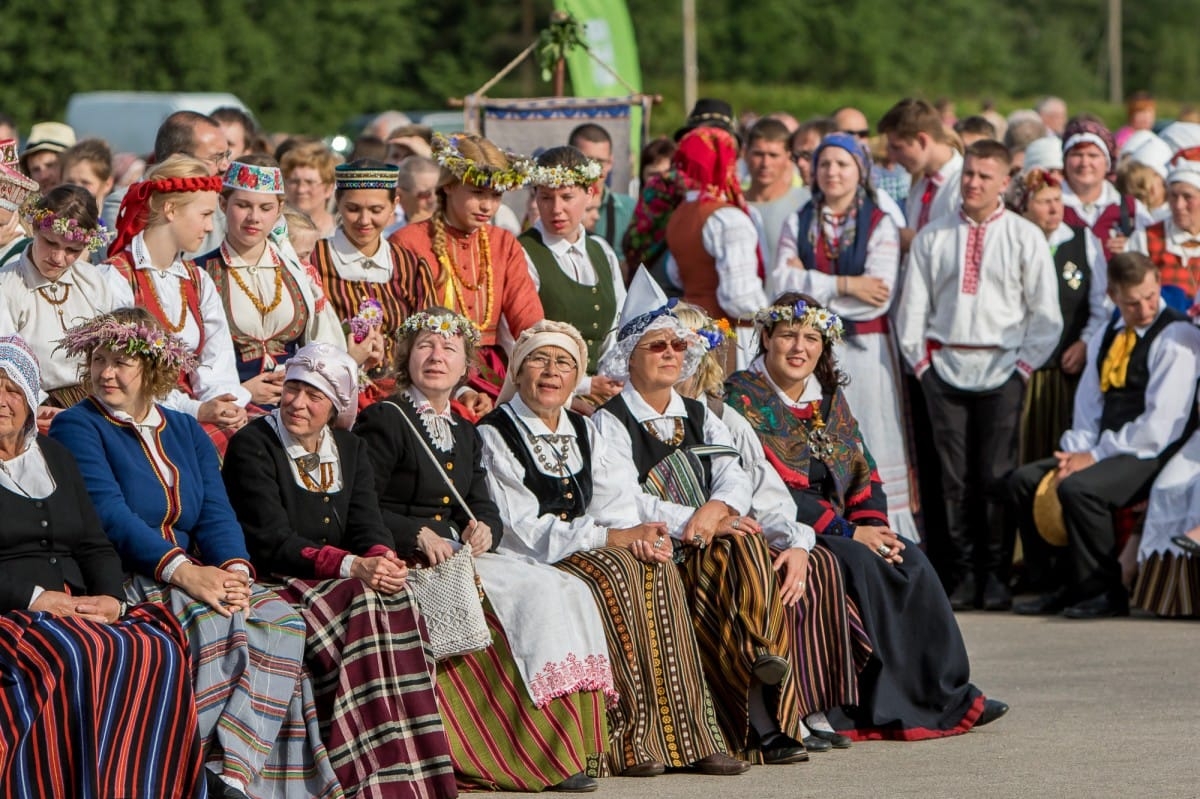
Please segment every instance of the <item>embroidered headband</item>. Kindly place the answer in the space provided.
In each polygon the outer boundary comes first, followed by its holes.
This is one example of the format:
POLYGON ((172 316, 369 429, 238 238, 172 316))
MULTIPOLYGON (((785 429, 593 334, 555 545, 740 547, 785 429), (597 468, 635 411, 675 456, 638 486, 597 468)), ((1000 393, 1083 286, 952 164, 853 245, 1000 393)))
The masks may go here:
POLYGON ((618 330, 618 341, 634 337, 640 338, 643 334, 657 318, 669 314, 678 302, 678 298, 671 298, 666 304, 635 317, 618 330))
POLYGON ((572 167, 560 166, 535 166, 531 169, 528 184, 537 187, 560 188, 570 186, 580 186, 587 187, 593 184, 599 179, 603 169, 599 163, 591 158, 584 164, 572 167))
POLYGON ((409 316, 399 327, 399 333, 405 335, 416 335, 422 332, 430 332, 439 334, 448 339, 456 335, 460 336, 474 345, 478 345, 480 338, 480 331, 473 321, 464 316, 456 314, 433 314, 423 311, 409 316))
POLYGON ((279 167, 255 165, 234 161, 226 171, 223 182, 223 188, 265 194, 284 194, 283 176, 279 167))
POLYGON ((170 370, 178 369, 182 372, 190 372, 196 366, 196 357, 193 351, 180 339, 152 326, 141 324, 120 322, 110 314, 104 314, 67 330, 63 338, 59 340, 56 350, 61 349, 69 356, 87 355, 100 346, 129 356, 146 358, 153 363, 170 370))
POLYGON ((314 342, 301 348, 286 363, 285 381, 300 381, 317 388, 329 398, 338 413, 333 423, 336 428, 350 429, 357 415, 358 375, 358 365, 346 352, 328 343, 314 342))
POLYGON ((399 172, 398 167, 390 165, 379 167, 362 168, 347 164, 342 164, 335 167, 335 181, 337 190, 372 189, 379 189, 391 191, 396 190, 399 172))
POLYGON ((480 164, 462 154, 458 148, 462 137, 456 136, 446 137, 436 132, 433 137, 433 155, 438 164, 461 182, 502 192, 514 190, 525 186, 529 181, 530 175, 534 167, 530 160, 516 153, 504 152, 511 164, 506 168, 498 168, 480 164))
POLYGON ((122 252, 145 227, 149 213, 149 199, 155 194, 207 192, 219 192, 222 188, 222 178, 218 176, 205 176, 201 177, 178 177, 151 179, 136 183, 130 186, 121 204, 116 221, 116 234, 108 249, 109 256, 122 252))
POLYGON ((76 219, 64 216, 60 216, 50 209, 40 206, 43 199, 40 195, 29 195, 21 209, 22 218, 31 230, 56 233, 71 243, 83 244, 88 252, 94 252, 109 244, 110 234, 101 221, 94 227, 82 227, 76 219))
POLYGON ((794 305, 786 306, 774 305, 756 312, 754 316, 755 322, 765 328, 771 328, 782 322, 794 323, 819 330, 827 342, 840 342, 843 336, 844 330, 842 321, 838 315, 825 308, 809 306, 804 300, 799 300, 794 305))

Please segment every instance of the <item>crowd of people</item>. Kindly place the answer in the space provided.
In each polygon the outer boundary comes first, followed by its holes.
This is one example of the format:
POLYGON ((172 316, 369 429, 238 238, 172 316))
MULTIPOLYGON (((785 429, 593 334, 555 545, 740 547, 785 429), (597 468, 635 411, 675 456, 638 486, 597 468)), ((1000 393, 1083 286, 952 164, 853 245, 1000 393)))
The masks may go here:
POLYGON ((1153 100, 1140 94, 1130 102, 1131 129, 1118 132, 1050 97, 1031 110, 953 120, 951 108, 905 98, 872 124, 854 107, 800 123, 785 113, 738 121, 725 101, 701 99, 675 135, 645 143, 633 187, 612 185, 613 139, 591 121, 525 157, 474 134, 439 135, 390 111, 375 120, 347 160, 303 136, 270 142, 243 111, 177 112, 162 122, 150 157, 119 154, 57 122, 35 123, 23 147, 0 126, 0 553, 0 782, 6 795, 49 795, 73 778, 84 796, 454 797, 461 790, 591 792, 600 776, 651 777, 673 770, 729 776, 873 739, 917 741, 960 734, 999 719, 1009 706, 976 688, 954 612, 979 609, 1086 619, 1129 614, 1131 605, 1161 616, 1195 616, 1200 587, 1200 122, 1176 121, 1154 133, 1153 100), (505 206, 505 193, 528 187, 527 207, 505 206))

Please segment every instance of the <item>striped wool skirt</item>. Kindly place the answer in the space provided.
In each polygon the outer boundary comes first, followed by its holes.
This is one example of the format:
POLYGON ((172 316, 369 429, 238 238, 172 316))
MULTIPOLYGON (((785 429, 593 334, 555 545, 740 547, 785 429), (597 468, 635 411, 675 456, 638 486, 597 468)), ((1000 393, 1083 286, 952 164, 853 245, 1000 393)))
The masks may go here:
POLYGON ((249 610, 227 618, 179 589, 138 575, 125 585, 130 602, 153 602, 169 607, 183 627, 188 643, 201 742, 209 768, 247 784, 251 797, 343 797, 319 733, 311 686, 304 671, 305 623, 301 616, 275 593, 258 583, 252 590, 249 610))
POLYGON ((727 751, 704 675, 701 656, 690 619, 687 592, 678 569, 671 564, 650 565, 638 560, 627 548, 609 547, 578 553, 555 565, 582 580, 594 594, 604 626, 619 701, 608 710, 610 746, 601 770, 616 774, 633 765, 653 761, 672 767, 683 767, 714 753, 727 751))
POLYGON ((441 723, 433 684, 434 662, 422 635, 422 622, 411 594, 406 590, 392 596, 376 592, 357 579, 310 580, 287 579, 275 588, 279 596, 298 609, 308 627, 305 657, 313 682, 321 735, 346 796, 367 799, 446 799, 457 795, 447 740, 441 723))
POLYGON ((779 719, 781 730, 799 739, 799 721, 813 713, 859 703, 858 676, 871 658, 872 648, 855 603, 847 594, 841 567, 834 554, 824 547, 815 547, 810 551, 808 577, 804 595, 800 602, 786 609, 786 623, 791 631, 789 661, 792 667, 788 679, 780 686, 779 719))
POLYGON ((0 615, 0 795, 7 797, 157 797, 179 799, 203 795, 205 781, 184 635, 177 620, 164 608, 152 604, 135 606, 120 622, 110 625, 23 611, 0 615))
POLYGON ((768 544, 762 535, 718 536, 705 549, 685 548, 686 556, 679 568, 685 586, 697 643, 720 726, 731 753, 744 753, 750 747, 749 696, 754 681, 753 668, 756 658, 769 655, 788 658, 793 634, 787 625, 768 544))
POLYGON ((603 692, 599 690, 577 691, 554 698, 537 707, 530 696, 512 654, 508 638, 489 602, 484 602, 485 617, 492 636, 492 646, 474 653, 449 658, 438 664, 437 692, 458 782, 464 790, 540 791, 588 769, 605 747, 607 735, 603 692))

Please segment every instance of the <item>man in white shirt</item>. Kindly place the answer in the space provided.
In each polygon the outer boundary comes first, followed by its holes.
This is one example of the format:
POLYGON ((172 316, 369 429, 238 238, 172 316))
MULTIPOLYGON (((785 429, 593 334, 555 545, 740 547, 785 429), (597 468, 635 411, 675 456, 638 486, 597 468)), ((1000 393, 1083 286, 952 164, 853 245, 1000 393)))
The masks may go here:
POLYGON ((762 225, 762 238, 761 245, 765 264, 774 264, 777 245, 786 221, 801 208, 811 195, 809 189, 796 185, 796 173, 789 148, 790 133, 783 122, 768 117, 758 121, 749 131, 743 155, 750 177, 750 185, 746 192, 746 201, 758 211, 762 225))
POLYGON ((1062 329, 1053 261, 1044 234, 1028 220, 1006 210, 1002 198, 1011 165, 1007 151, 998 141, 980 140, 967 149, 961 180, 961 211, 935 219, 913 241, 897 327, 901 350, 923 389, 942 470, 942 489, 954 583, 950 604, 955 608, 1008 609, 1012 603, 1006 580, 1012 552, 1005 516, 1005 479, 1018 465, 1018 432, 1025 382, 1055 349, 1062 329))
POLYGON ((1076 393, 1072 428, 1064 433, 1054 457, 1027 464, 1010 477, 1010 497, 1017 514, 1023 539, 1038 535, 1031 510, 1038 485, 1049 472, 1056 471, 1055 486, 1069 543, 1062 557, 1066 584, 1053 592, 1015 607, 1016 612, 1030 615, 1063 612, 1069 618, 1084 619, 1128 614, 1128 595, 1122 584, 1113 511, 1146 499, 1156 475, 1197 426, 1196 389, 1200 371, 1200 328, 1161 301, 1159 269, 1141 253, 1127 252, 1113 256, 1108 265, 1108 292, 1121 314, 1089 339, 1087 361, 1076 393))
POLYGON ((913 238, 927 223, 958 209, 960 199, 959 185, 963 163, 962 157, 948 141, 938 112, 926 101, 906 98, 895 105, 881 118, 878 127, 880 133, 886 136, 889 157, 914 176, 915 181, 908 194, 906 205, 907 228, 901 231, 901 247, 907 252, 913 238))

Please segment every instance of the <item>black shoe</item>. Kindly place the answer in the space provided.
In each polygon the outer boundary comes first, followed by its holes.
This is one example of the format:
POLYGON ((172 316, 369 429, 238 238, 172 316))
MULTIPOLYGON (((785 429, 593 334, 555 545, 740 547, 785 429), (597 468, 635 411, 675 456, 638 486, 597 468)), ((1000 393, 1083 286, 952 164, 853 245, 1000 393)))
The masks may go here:
POLYGON ((812 729, 810 737, 819 739, 828 742, 835 749, 846 749, 850 748, 853 742, 850 737, 840 733, 835 732, 812 729))
POLYGON ((754 662, 752 669, 754 676, 765 685, 777 685, 783 682, 789 670, 789 663, 785 658, 775 655, 760 655, 754 662))
POLYGON ((983 710, 975 722, 974 727, 979 727, 984 726, 1004 716, 1009 710, 1009 706, 1005 703, 999 700, 991 699, 985 699, 983 710))
POLYGON ((209 769, 205 768, 205 778, 210 799, 250 799, 246 794, 221 780, 219 776, 209 769))
POLYGON ((957 611, 971 610, 977 607, 978 591, 977 584, 974 576, 968 575, 960 580, 949 596, 949 600, 952 610, 957 611))
POLYGON ((1077 619, 1092 619, 1123 616, 1129 616, 1128 599, 1122 594, 1118 599, 1109 593, 1103 593, 1066 608, 1063 614, 1066 618, 1077 619))
POLYGON ((569 792, 576 793, 591 792, 597 790, 599 784, 597 780, 590 777, 585 772, 580 772, 555 785, 550 787, 549 790, 559 792, 569 792))
POLYGON ((626 777, 640 778, 645 777, 653 777, 661 775, 665 772, 666 768, 663 763, 655 761, 646 761, 626 768, 620 772, 619 776, 626 777))
POLYGON ((810 735, 804 738, 803 742, 808 751, 818 753, 829 752, 833 747, 832 742, 816 736, 810 733, 810 735))
POLYGON ((1171 542, 1182 549, 1189 554, 1195 556, 1200 556, 1200 543, 1186 535, 1179 535, 1171 538, 1171 542))
POLYGON ((749 763, 732 757, 727 754, 718 752, 709 755, 691 764, 691 769, 701 774, 721 776, 728 776, 742 774, 751 768, 749 763))
POLYGON ((982 606, 985 611, 1006 611, 1012 608, 1012 596, 1006 585, 994 575, 988 574, 982 600, 982 606))
POLYGON ((809 759, 807 751, 804 744, 782 733, 776 733, 767 739, 761 746, 761 752, 764 764, 775 765, 804 762, 809 759))
POLYGON ((1013 612, 1020 615, 1056 615, 1063 611, 1067 604, 1067 593, 1064 588, 1032 599, 1017 603, 1013 607, 1013 612))

